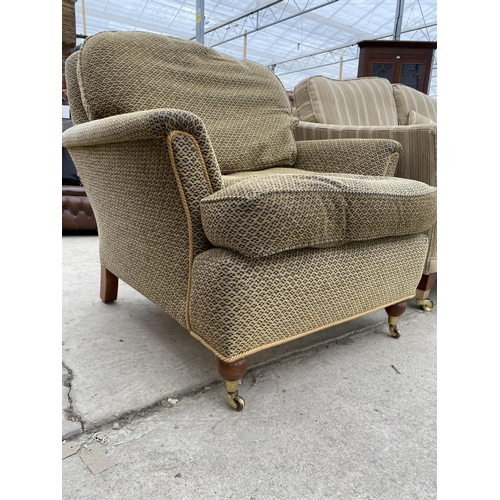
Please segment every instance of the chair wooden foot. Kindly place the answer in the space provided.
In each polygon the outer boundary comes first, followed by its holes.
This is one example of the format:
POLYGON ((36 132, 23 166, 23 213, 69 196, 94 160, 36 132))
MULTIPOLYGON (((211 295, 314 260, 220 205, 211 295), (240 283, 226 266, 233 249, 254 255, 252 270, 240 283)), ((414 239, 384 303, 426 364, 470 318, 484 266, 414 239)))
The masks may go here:
POLYGON ((424 275, 423 274, 416 291, 416 301, 419 306, 425 311, 430 311, 434 306, 434 302, 428 298, 430 292, 436 281, 437 273, 433 273, 428 275, 424 275))
POLYGON ((225 382, 225 386, 227 394, 227 399, 231 407, 236 411, 240 411, 244 408, 245 402, 238 392, 238 386, 240 380, 247 370, 248 366, 248 361, 246 357, 230 363, 217 359, 217 367, 220 374, 223 378, 225 382))
POLYGON ((118 278, 103 266, 101 266, 100 294, 100 297, 103 302, 111 302, 117 299, 118 291, 118 278))
POLYGON ((401 335, 401 333, 397 327, 397 323, 399 318, 405 311, 407 307, 407 301, 403 301, 398 303, 397 303, 387 307, 385 309, 388 315, 389 330, 391 334, 394 338, 399 338, 401 335))

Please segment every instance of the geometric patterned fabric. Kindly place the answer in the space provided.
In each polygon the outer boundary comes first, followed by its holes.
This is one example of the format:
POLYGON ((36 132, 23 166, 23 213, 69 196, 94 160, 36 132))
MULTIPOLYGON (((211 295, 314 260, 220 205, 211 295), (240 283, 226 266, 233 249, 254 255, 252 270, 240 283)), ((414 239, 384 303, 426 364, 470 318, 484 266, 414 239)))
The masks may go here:
POLYGON ((286 175, 261 175, 248 178, 201 199, 201 218, 205 234, 212 244, 217 247, 227 248, 247 256, 262 257, 293 249, 309 247, 332 247, 350 242, 417 233, 427 230, 436 221, 436 189, 423 183, 392 177, 363 176, 351 174, 318 174, 299 173, 286 175))
POLYGON ((196 42, 152 33, 134 32, 102 32, 86 39, 78 53, 78 77, 83 105, 90 120, 148 109, 167 108, 189 111, 202 119, 209 134, 222 173, 255 169, 294 164, 296 152, 292 129, 297 120, 293 117, 287 96, 280 81, 266 68, 252 61, 233 58, 196 42), (245 147, 233 147, 236 143, 245 147))
POLYGON ((297 157, 293 167, 276 167, 255 171, 246 171, 223 175, 224 186, 250 176, 272 174, 320 173, 343 173, 363 175, 388 176, 394 175, 402 149, 398 142, 391 140, 359 140, 343 139, 332 141, 320 141, 314 140, 297 142, 297 157))
POLYGON ((388 305, 414 296, 416 287, 420 279, 428 242, 423 234, 352 243, 334 248, 292 250, 261 259, 250 258, 226 249, 215 248, 197 256, 193 264, 191 293, 188 313, 191 332, 219 357, 227 361, 232 361, 250 354, 336 324, 388 305))
POLYGON ((77 85, 68 85, 70 103, 80 103, 88 118, 63 133, 63 145, 70 152, 95 214, 99 233, 100 261, 105 268, 166 311, 218 356, 227 362, 414 296, 423 268, 428 242, 424 234, 399 235, 346 243, 332 248, 309 248, 291 249, 263 257, 249 257, 225 248, 214 247, 203 230, 201 201, 231 188, 261 186, 267 173, 254 178, 250 170, 299 168, 296 174, 282 176, 283 186, 300 173, 313 183, 336 172, 354 181, 361 174, 374 175, 381 182, 393 173, 401 145, 392 140, 319 142, 296 145, 288 142, 295 119, 291 117, 286 93, 272 72, 252 63, 218 57, 196 42, 181 47, 188 77, 195 66, 187 64, 202 53, 209 57, 209 65, 199 69, 202 76, 215 72, 207 81, 184 79, 179 68, 171 72, 154 66, 152 59, 164 60, 164 38, 175 44, 174 38, 142 33, 126 34, 127 45, 119 35, 107 33, 89 37, 67 67, 77 85), (204 101, 206 116, 175 101, 156 105, 168 95, 171 85, 204 101), (219 91, 219 75, 235 72, 233 93, 228 87, 219 91), (227 95, 222 103, 213 101, 213 96, 227 95), (241 166, 241 178, 233 178, 237 165, 241 166), (243 107, 236 114, 229 101, 243 107), (206 94, 198 91, 211 81, 206 94), (111 43, 117 35, 120 43, 111 43))
POLYGON ((79 52, 75 52, 68 57, 65 64, 65 76, 71 112, 71 118, 74 125, 86 122, 89 120, 83 105, 81 98, 81 94, 80 87, 77 75, 77 69, 79 56, 79 52))
POLYGON ((223 186, 215 157, 201 119, 190 113, 152 110, 88 122, 71 128, 63 136, 63 145, 68 148, 84 185, 96 217, 99 232, 100 260, 103 266, 162 308, 185 327, 190 265, 196 253, 212 247, 202 232, 201 222, 197 222, 197 216, 188 212, 192 199, 186 200, 181 197, 179 181, 187 176, 181 171, 190 172, 189 181, 183 184, 191 197, 204 197, 223 186), (167 139, 175 130, 174 142, 184 138, 182 132, 190 135, 187 147, 195 143, 198 147, 181 154, 186 145, 181 142, 180 153, 174 145, 171 156, 178 161, 177 170, 182 173, 178 176, 172 168, 167 139))
MULTIPOLYGON (((402 149, 394 176, 419 181, 437 187, 437 100, 402 84, 391 84, 384 78, 371 77, 342 81, 338 81, 321 77, 312 77, 300 82, 295 89, 295 103, 301 120, 294 130, 295 140, 310 142, 331 139, 389 139, 400 142, 402 149), (392 116, 393 125, 375 125, 385 116, 392 116), (348 106, 347 116, 343 122, 338 110, 348 106), (354 100, 350 92, 355 90, 363 93, 354 100), (317 122, 324 119, 326 113, 330 113, 331 121, 317 122), (410 115, 412 120, 417 118, 415 123, 409 123, 410 115), (361 117, 365 118, 365 122, 357 121, 361 117), (416 112, 422 117, 414 117, 416 112)), ((437 233, 435 224, 427 232, 429 239, 429 249, 423 272, 429 274, 437 272, 437 233)))

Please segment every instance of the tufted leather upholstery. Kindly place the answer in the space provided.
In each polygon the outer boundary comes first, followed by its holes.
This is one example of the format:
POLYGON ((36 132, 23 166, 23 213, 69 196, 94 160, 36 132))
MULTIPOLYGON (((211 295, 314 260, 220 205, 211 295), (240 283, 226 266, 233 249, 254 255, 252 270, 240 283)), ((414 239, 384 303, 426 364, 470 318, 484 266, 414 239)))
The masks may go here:
POLYGON ((83 186, 68 186, 62 185, 62 231, 96 231, 97 227, 96 220, 90 203, 83 186))

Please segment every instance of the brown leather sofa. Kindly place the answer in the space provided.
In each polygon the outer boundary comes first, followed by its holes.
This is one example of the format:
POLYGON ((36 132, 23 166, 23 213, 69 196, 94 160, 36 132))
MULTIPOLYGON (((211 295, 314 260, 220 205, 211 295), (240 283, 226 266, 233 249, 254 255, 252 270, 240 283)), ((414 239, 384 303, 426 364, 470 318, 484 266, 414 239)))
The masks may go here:
POLYGON ((97 226, 95 217, 87 195, 83 186, 71 185, 62 185, 62 231, 97 231, 97 226))

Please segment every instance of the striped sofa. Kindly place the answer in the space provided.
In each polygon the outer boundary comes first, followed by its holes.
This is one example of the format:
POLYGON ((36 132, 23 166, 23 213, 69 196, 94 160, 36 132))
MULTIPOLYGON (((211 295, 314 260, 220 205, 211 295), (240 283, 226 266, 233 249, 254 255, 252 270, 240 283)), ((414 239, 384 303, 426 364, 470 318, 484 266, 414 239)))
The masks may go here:
MULTIPOLYGON (((395 176, 421 181, 433 186, 437 186, 437 100, 402 84, 391 84, 386 78, 368 77, 339 81, 320 76, 313 76, 303 80, 293 89, 297 114, 300 121, 294 132, 297 141, 327 139, 364 138, 382 138, 396 140, 403 146, 395 176)), ((416 293, 417 301, 423 309, 428 310, 434 305, 428 298, 429 292, 435 282, 437 274, 437 241, 436 224, 428 231, 429 249, 422 277, 416 293)))
POLYGON ((388 139, 308 141, 296 142, 292 134, 298 120, 292 116, 288 98, 280 81, 267 68, 250 61, 240 61, 192 41, 142 32, 103 32, 87 38, 79 51, 68 58, 66 65, 68 93, 74 126, 63 133, 63 145, 68 149, 91 202, 98 226, 101 270, 101 300, 106 303, 117 299, 119 279, 129 284, 179 322, 194 337, 216 355, 218 371, 224 378, 229 405, 239 412, 245 404, 237 390, 251 354, 385 307, 391 335, 398 338, 397 318, 406 310, 406 300, 414 297, 427 254, 428 239, 425 233, 436 219, 436 189, 426 183, 393 177, 401 149, 399 142, 388 139))

